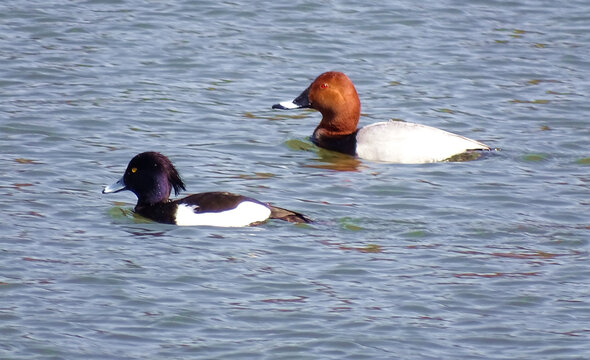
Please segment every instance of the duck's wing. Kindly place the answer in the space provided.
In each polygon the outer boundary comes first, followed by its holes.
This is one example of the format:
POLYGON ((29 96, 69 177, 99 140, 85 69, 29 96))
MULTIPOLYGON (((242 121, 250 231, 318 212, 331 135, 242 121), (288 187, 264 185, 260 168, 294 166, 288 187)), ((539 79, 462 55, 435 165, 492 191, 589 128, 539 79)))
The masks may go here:
POLYGON ((244 196, 227 192, 204 192, 206 193, 201 193, 190 195, 186 197, 175 201, 178 205, 179 204, 195 207, 195 213, 212 212, 221 212, 236 208, 242 201, 252 201, 258 203, 256 200, 248 198, 244 196))

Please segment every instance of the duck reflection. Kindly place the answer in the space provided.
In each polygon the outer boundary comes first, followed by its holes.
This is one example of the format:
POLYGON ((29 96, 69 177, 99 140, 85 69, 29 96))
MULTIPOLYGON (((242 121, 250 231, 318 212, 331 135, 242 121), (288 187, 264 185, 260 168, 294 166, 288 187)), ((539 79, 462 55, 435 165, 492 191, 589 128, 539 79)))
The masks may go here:
POLYGON ((288 140, 284 144, 292 150, 313 152, 317 157, 309 160, 315 163, 308 163, 301 166, 305 167, 316 168, 340 171, 359 171, 362 167, 362 161, 352 156, 345 154, 320 148, 309 142, 298 140, 288 140))

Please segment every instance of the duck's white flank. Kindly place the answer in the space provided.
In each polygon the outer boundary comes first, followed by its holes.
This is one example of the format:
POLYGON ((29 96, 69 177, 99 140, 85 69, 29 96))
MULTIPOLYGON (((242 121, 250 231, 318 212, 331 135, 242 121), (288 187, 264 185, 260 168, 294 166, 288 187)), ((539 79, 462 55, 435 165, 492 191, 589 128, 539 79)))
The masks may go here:
POLYGON ((423 163, 443 161, 455 155, 471 150, 489 150, 488 146, 480 142, 433 127, 414 123, 395 121, 389 121, 372 124, 361 128, 357 134, 357 146, 356 151, 359 158, 376 161, 400 163, 423 163))
POLYGON ((194 209, 198 207, 182 204, 179 205, 176 213, 176 224, 180 226, 207 226, 230 227, 240 227, 247 226, 253 223, 263 221, 269 218, 271 211, 267 206, 257 203, 249 201, 243 201, 236 207, 232 209, 220 212, 215 212, 195 213, 194 209))

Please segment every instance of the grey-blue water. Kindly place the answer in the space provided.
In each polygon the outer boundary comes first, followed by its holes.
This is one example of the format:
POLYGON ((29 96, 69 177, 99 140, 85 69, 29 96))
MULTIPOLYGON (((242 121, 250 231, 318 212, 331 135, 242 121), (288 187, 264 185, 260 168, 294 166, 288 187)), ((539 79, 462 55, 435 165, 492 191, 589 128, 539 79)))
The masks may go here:
POLYGON ((378 2, 338 1, 5 1, 0 4, 0 197, 0 359, 586 359, 590 357, 590 7, 589 1, 414 1, 378 2), (321 117, 314 111, 279 112, 269 108, 276 102, 295 98, 321 71, 343 70, 355 83, 362 102, 361 125, 393 118, 431 125, 485 142, 502 150, 471 162, 404 165, 359 162, 316 149, 307 140, 321 117), (161 151, 175 161, 191 192, 227 190, 303 212, 317 221, 310 227, 275 221, 249 228, 173 227, 133 217, 134 196, 130 192, 102 196, 102 187, 120 177, 132 155, 147 150, 161 151))

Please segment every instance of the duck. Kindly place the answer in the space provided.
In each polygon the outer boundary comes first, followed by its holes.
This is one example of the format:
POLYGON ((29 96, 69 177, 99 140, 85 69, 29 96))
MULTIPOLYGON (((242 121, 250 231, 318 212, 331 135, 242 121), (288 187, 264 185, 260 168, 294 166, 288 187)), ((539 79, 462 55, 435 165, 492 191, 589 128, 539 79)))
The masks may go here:
POLYGON ((453 157, 468 152, 492 150, 489 146, 481 142, 437 128, 415 123, 393 120, 380 122, 357 128, 360 117, 360 100, 352 81, 343 72, 329 71, 321 74, 298 96, 293 101, 284 101, 272 106, 273 109, 288 110, 306 108, 311 108, 321 112, 322 118, 310 139, 318 147, 354 156, 361 159, 378 162, 410 164, 415 164, 447 161, 453 157))
POLYGON ((131 159, 122 177, 117 181, 101 190, 103 194, 115 193, 126 190, 133 192, 137 197, 137 203, 134 209, 135 213, 144 217, 160 223, 187 226, 241 227, 260 224, 269 219, 277 219, 295 223, 312 223, 310 219, 302 214, 265 203, 250 197, 227 192, 207 192, 195 194, 176 200, 169 199, 172 189, 177 197, 181 190, 186 190, 184 182, 169 158, 158 152, 149 151, 138 154, 131 159))

